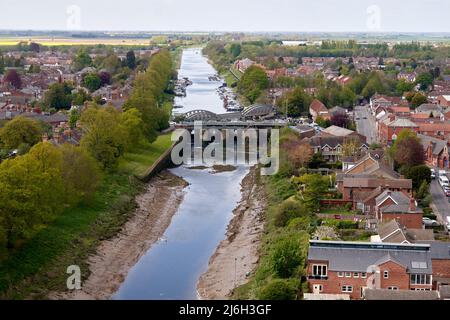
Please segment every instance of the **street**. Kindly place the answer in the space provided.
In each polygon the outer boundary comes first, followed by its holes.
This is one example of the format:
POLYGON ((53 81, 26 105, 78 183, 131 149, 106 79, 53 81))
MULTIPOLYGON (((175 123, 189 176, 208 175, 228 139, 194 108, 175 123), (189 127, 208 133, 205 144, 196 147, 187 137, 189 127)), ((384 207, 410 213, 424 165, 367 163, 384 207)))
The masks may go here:
POLYGON ((445 195, 437 179, 434 179, 431 184, 430 190, 431 196, 432 194, 433 203, 435 206, 437 210, 444 220, 444 224, 447 216, 450 216, 450 204, 447 197, 445 195))
POLYGON ((369 106, 356 106, 354 110, 355 114, 355 120, 357 127, 358 133, 367 137, 367 143, 370 144, 377 142, 376 125, 375 119, 369 110, 369 106))

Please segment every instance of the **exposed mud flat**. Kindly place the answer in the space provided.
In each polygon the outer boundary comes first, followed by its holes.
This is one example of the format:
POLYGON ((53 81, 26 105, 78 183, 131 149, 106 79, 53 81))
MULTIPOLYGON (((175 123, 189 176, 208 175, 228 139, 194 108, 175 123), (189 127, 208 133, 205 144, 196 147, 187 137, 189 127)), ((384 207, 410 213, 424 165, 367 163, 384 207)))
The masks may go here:
POLYGON ((168 172, 164 171, 152 179, 146 187, 144 192, 136 197, 138 207, 131 218, 114 238, 102 242, 98 248, 96 254, 90 257, 88 261, 91 274, 87 280, 82 283, 82 289, 70 293, 54 294, 49 297, 53 299, 96 300, 110 299, 117 291, 131 269, 147 251, 155 243, 163 236, 184 197, 184 188, 188 185, 186 181, 168 172))
POLYGON ((207 300, 225 299, 229 297, 235 287, 245 284, 248 280, 248 275, 254 271, 259 260, 258 250, 264 225, 264 213, 266 209, 266 197, 264 187, 258 181, 258 169, 254 167, 241 183, 242 194, 242 198, 238 206, 234 211, 234 216, 228 227, 226 239, 222 241, 211 258, 209 262, 208 270, 200 277, 197 288, 199 298, 207 300))

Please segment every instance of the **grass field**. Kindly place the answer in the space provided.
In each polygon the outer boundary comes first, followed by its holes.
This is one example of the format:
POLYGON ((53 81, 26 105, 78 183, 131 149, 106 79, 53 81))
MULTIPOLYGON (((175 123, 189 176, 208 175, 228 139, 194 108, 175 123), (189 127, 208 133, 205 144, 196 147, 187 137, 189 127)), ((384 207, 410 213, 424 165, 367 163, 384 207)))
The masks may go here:
POLYGON ((145 173, 148 168, 150 164, 157 160, 172 144, 171 139, 171 134, 168 134, 159 136, 157 140, 147 148, 140 149, 132 153, 126 153, 122 159, 119 165, 119 171, 127 172, 136 176, 141 176, 145 173))
POLYGON ((40 44, 46 46, 61 46, 84 45, 96 45, 100 44, 107 45, 118 45, 141 46, 145 46, 150 44, 150 39, 141 39, 143 38, 135 39, 129 38, 125 39, 113 38, 115 39, 99 38, 86 39, 76 38, 45 38, 23 37, 18 37, 14 38, 0 38, 0 46, 11 46, 16 45, 20 42, 27 42, 32 41, 40 44))
POLYGON ((97 246, 101 240, 110 238, 116 234, 127 220, 136 206, 134 198, 143 189, 143 183, 133 177, 152 165, 155 160, 171 145, 170 134, 161 136, 146 150, 127 154, 122 162, 118 173, 106 175, 91 203, 68 209, 52 223, 47 227, 41 230, 16 251, 11 254, 8 259, 0 262, 0 299, 45 299, 50 291, 61 291, 66 288, 67 266, 77 265, 81 268, 83 280, 89 276, 89 270, 86 262, 89 255, 94 253, 97 246))

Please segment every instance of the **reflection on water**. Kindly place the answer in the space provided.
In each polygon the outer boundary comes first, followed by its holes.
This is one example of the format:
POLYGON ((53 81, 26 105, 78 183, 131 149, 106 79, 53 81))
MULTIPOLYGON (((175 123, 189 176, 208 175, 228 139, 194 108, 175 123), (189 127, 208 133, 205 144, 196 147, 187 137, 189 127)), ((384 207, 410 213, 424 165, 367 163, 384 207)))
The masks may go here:
MULTIPOLYGON (((248 168, 241 166, 236 171, 213 174, 210 169, 202 170, 194 170, 183 166, 170 170, 175 174, 185 179, 190 185, 186 189, 185 197, 165 234, 161 241, 153 245, 149 250, 131 270, 114 299, 179 299, 184 300, 197 298, 196 285, 201 274, 206 271, 209 259, 220 242, 225 236, 227 226, 232 217, 232 212, 241 198, 240 183, 248 172, 248 168)), ((216 90, 220 83, 208 81, 208 77, 214 75, 215 71, 200 54, 200 50, 189 49, 184 51, 180 77, 188 77, 195 83, 187 89, 187 97, 180 99, 177 103, 185 106, 187 110, 194 110, 200 107, 215 112, 223 112, 223 105, 217 94, 216 90)))
POLYGON ((175 101, 175 105, 179 105, 184 106, 184 108, 175 110, 178 113, 185 113, 194 110, 206 110, 221 114, 226 112, 223 105, 223 102, 218 94, 217 90, 222 84, 221 82, 209 81, 209 78, 217 74, 216 70, 209 64, 207 58, 201 54, 201 49, 188 49, 183 52, 181 67, 179 71, 179 79, 186 77, 193 81, 193 85, 187 87, 187 97, 176 97, 175 101))

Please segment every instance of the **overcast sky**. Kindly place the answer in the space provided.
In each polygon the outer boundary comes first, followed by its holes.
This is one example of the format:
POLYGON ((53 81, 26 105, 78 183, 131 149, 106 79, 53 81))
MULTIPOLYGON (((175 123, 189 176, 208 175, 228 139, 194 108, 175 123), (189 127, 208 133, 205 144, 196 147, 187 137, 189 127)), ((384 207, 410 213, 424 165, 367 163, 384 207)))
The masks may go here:
POLYGON ((0 0, 0 29, 68 30, 181 31, 323 31, 428 32, 450 32, 450 0, 220 0, 85 0, 0 0))

